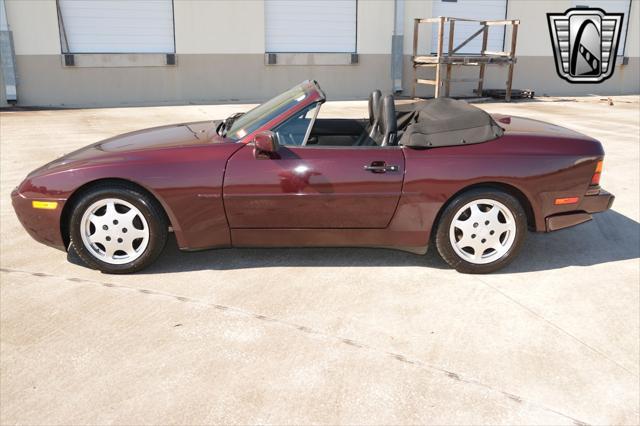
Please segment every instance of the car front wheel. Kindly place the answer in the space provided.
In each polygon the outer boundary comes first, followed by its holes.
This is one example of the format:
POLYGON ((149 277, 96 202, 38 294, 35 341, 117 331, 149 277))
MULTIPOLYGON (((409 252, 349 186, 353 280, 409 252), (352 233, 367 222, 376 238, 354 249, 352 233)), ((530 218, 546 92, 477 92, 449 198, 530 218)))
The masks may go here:
POLYGON ((152 263, 160 254, 166 243, 168 231, 167 223, 163 212, 155 199, 131 186, 97 186, 83 194, 75 206, 71 216, 70 227, 71 241, 80 258, 88 265, 107 273, 130 273, 138 271, 152 263))
POLYGON ((494 189, 483 189, 479 188, 460 194, 446 207, 439 222, 436 237, 436 245, 439 253, 445 261, 459 272, 468 273, 489 273, 504 267, 514 259, 523 244, 527 230, 526 215, 518 200, 508 193, 494 189))

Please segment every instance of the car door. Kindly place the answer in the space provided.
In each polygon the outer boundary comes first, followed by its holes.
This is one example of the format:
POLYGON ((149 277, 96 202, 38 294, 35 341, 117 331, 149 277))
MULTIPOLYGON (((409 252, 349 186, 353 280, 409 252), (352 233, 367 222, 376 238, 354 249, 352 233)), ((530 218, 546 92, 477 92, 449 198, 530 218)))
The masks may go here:
POLYGON ((280 146, 276 156, 255 158, 252 144, 247 144, 230 158, 227 164, 224 182, 224 203, 230 228, 385 228, 392 219, 401 194, 404 171, 404 156, 400 147, 360 147, 280 146))

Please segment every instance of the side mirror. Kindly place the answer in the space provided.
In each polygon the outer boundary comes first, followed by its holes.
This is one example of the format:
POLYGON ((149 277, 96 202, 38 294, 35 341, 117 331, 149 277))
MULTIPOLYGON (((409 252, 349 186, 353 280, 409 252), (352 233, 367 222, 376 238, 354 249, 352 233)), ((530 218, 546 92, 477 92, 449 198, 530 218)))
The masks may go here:
POLYGON ((262 131, 257 133, 254 139, 254 156, 257 158, 269 158, 278 151, 279 145, 277 140, 277 136, 274 132, 270 131, 262 131))

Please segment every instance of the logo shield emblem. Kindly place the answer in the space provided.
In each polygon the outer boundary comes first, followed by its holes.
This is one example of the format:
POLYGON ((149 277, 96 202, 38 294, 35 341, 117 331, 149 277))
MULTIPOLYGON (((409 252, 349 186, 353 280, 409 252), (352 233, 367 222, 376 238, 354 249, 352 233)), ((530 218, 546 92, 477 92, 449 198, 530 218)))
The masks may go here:
POLYGON ((613 13, 609 14, 598 8, 575 8, 567 10, 564 14, 551 13, 547 14, 550 35, 554 51, 554 57, 557 71, 560 77, 571 83, 599 83, 611 77, 614 70, 623 18, 623 13, 613 13))

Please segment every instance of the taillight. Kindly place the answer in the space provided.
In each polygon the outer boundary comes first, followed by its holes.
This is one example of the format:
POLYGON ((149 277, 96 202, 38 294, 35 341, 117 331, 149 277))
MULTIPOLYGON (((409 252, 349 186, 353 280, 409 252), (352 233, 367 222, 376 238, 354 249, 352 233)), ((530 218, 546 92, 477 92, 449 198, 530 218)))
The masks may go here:
POLYGON ((595 171, 591 179, 591 183, 589 183, 593 186, 599 185, 601 175, 603 167, 603 161, 601 160, 602 161, 598 161, 595 171))

